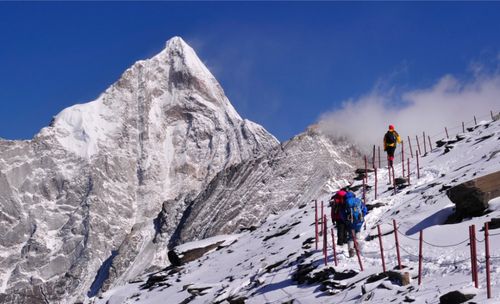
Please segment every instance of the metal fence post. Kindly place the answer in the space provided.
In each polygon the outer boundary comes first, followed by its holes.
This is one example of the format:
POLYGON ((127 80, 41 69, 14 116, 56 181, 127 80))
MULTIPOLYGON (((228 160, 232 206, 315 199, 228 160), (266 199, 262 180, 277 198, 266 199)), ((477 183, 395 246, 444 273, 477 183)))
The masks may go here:
POLYGON ((398 239, 396 221, 394 218, 393 220, 394 234, 395 238, 396 248, 398 263, 398 267, 400 270, 402 269, 400 253, 399 247, 399 243, 398 239))

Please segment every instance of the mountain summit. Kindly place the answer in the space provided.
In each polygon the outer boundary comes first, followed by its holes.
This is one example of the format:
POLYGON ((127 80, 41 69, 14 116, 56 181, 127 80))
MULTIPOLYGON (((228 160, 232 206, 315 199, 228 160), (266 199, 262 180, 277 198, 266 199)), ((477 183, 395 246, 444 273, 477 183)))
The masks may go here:
POLYGON ((219 84, 190 47, 178 36, 167 41, 165 50, 150 59, 136 62, 111 86, 94 101, 69 107, 56 116, 50 126, 44 128, 30 141, 12 141, 0 140, 0 230, 3 237, 0 241, 0 298, 2 303, 71 302, 81 300, 83 296, 94 294, 104 285, 128 280, 153 261, 166 261, 160 250, 166 250, 166 245, 152 242, 157 232, 155 219, 162 210, 169 215, 162 218, 163 234, 174 232, 185 208, 185 200, 194 199, 209 183, 217 173, 228 167, 258 156, 278 145, 278 141, 262 127, 240 117, 228 100, 219 84))

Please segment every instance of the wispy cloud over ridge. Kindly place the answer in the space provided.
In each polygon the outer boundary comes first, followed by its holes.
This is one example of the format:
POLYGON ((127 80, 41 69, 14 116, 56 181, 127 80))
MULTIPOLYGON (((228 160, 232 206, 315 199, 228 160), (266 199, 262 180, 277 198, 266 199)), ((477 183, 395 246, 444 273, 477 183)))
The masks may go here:
POLYGON ((344 101, 341 108, 322 114, 319 119, 319 125, 322 131, 333 136, 345 136, 366 148, 376 145, 381 145, 383 136, 387 129, 389 124, 393 124, 405 140, 409 134, 413 139, 417 134, 421 135, 424 131, 428 134, 444 133, 444 126, 450 130, 450 135, 454 135, 461 129, 461 121, 472 121, 474 117, 489 117, 491 111, 498 112, 500 108, 500 72, 495 72, 487 74, 481 73, 476 69, 473 77, 467 80, 461 80, 452 75, 445 75, 429 87, 425 88, 402 91, 391 88, 381 89, 377 87, 367 94, 354 99, 344 101))

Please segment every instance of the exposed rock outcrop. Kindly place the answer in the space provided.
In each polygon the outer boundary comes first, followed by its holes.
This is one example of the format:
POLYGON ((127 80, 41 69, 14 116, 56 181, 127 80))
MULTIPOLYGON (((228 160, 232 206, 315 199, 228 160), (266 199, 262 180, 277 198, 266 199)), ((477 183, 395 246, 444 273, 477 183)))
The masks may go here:
POLYGON ((448 189, 446 193, 449 198, 456 206, 456 210, 454 214, 448 218, 448 223, 458 222, 465 218, 479 216, 483 215, 488 206, 488 202, 492 199, 500 196, 500 171, 471 180, 448 189))

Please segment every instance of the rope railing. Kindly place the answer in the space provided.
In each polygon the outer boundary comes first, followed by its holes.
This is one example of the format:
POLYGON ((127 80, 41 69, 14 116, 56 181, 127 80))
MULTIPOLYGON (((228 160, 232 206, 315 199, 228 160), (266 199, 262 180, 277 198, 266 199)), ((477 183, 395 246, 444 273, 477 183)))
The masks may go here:
MULTIPOLYGON (((441 248, 445 248, 456 247, 465 243, 469 241, 469 239, 466 239, 457 243, 445 245, 439 245, 428 242, 424 240, 422 241, 427 245, 428 245, 432 247, 441 248)), ((399 228, 401 226, 398 226, 397 232, 404 237, 413 241, 419 241, 419 239, 413 238, 410 237, 400 231, 399 228)), ((479 242, 482 242, 478 240, 476 240, 479 242)), ((484 242, 484 239, 483 240, 484 242)))
POLYGON ((418 259, 419 257, 419 256, 412 253, 408 251, 405 247, 401 246, 400 247, 401 249, 410 256, 418 259))
MULTIPOLYGON (((399 251, 400 248, 404 253, 403 258, 410 262, 418 261, 419 265, 419 285, 421 284, 422 268, 422 262, 436 264, 440 267, 447 267, 452 266, 456 268, 457 266, 467 262, 471 262, 471 272, 477 289, 478 281, 477 275, 478 269, 485 270, 487 274, 487 281, 490 282, 490 262, 500 260, 500 256, 489 256, 488 242, 489 236, 498 236, 500 233, 489 234, 488 229, 488 223, 484 224, 485 232, 485 237, 482 239, 477 238, 475 234, 475 225, 469 226, 469 237, 461 241, 451 244, 437 244, 423 240, 423 235, 421 230, 419 239, 413 238, 401 232, 399 228, 402 226, 393 221, 394 229, 392 234, 395 236, 399 235, 413 242, 419 242, 419 255, 415 254, 416 250, 414 247, 402 246, 395 237, 395 245, 388 249, 384 249, 382 239, 380 228, 378 228, 378 236, 380 244, 380 251, 368 250, 363 246, 361 248, 355 244, 354 248, 358 254, 358 258, 361 269, 363 272, 362 257, 374 259, 374 255, 380 255, 384 269, 385 269, 384 253, 393 252, 396 248, 399 268, 402 269, 399 251), (461 259, 449 261, 442 261, 440 257, 424 257, 422 253, 423 244, 436 248, 450 248, 462 245, 468 242, 467 246, 471 247, 470 258, 461 259), (485 242, 486 249, 484 253, 486 257, 482 259, 477 258, 476 247, 476 242, 485 242), (477 263, 481 264, 486 264, 485 268, 478 268, 477 263)), ((327 237, 328 232, 324 236, 323 252, 326 267, 328 258, 328 252, 332 250, 334 245, 330 244, 327 237)), ((336 256, 340 256, 349 257, 344 250, 334 255, 335 263, 337 263, 336 256)), ((488 298, 491 298, 491 287, 488 282, 488 298)), ((332 242, 336 242, 335 241, 332 233, 332 242)), ((387 256, 394 258, 394 255, 387 256)), ((326 221, 326 214, 324 218, 326 221)))
POLYGON ((399 230, 400 226, 398 226, 397 232, 404 237, 413 241, 418 241, 419 239, 412 238, 403 233, 399 230))
MULTIPOLYGON (((387 167, 388 161, 386 157, 381 155, 382 153, 380 147, 373 146, 373 153, 371 157, 365 156, 362 162, 367 170, 374 168, 380 169, 383 173, 377 178, 374 171, 366 174, 363 179, 363 199, 366 200, 368 182, 374 182, 378 180, 378 183, 382 184, 386 182, 383 178, 384 170, 392 171, 392 175, 399 175, 409 179, 409 184, 415 183, 420 174, 416 174, 423 170, 422 163, 418 163, 418 159, 436 151, 435 139, 445 140, 454 136, 473 131, 479 125, 493 122, 493 111, 490 114, 481 116, 474 116, 474 120, 465 121, 458 125, 449 127, 443 127, 442 131, 431 135, 424 132, 419 135, 408 136, 408 140, 402 137, 402 144, 399 152, 395 154, 392 168, 387 167)), ((359 253, 366 256, 381 255, 385 270, 384 253, 391 252, 397 249, 398 265, 401 270, 402 265, 400 259, 399 248, 405 253, 404 257, 408 259, 419 260, 419 286, 422 270, 422 261, 430 263, 434 263, 444 267, 449 266, 455 266, 469 261, 473 264, 472 260, 476 260, 476 243, 485 243, 487 252, 488 252, 488 237, 494 237, 500 235, 500 233, 489 234, 486 230, 484 239, 478 239, 475 235, 455 243, 449 244, 438 244, 424 240, 422 230, 419 238, 414 238, 399 231, 399 227, 394 220, 394 226, 397 233, 394 234, 395 240, 395 245, 388 249, 383 249, 382 238, 379 230, 380 251, 372 251, 365 248, 359 248, 355 245, 361 270, 364 271, 359 253), (422 251, 424 245, 436 248, 451 248, 460 246, 465 244, 471 242, 465 246, 471 247, 471 257, 469 258, 451 261, 442 261, 439 259, 427 258, 423 256, 422 251), (398 242, 397 235, 400 235, 413 242, 419 242, 419 252, 417 255, 415 248, 402 246, 398 242)), ((483 262, 478 260, 475 262, 485 263, 488 271, 488 281, 489 279, 489 260, 500 260, 500 256, 489 256, 486 252, 486 258, 483 262)), ((328 249, 333 249, 333 246, 328 242, 326 237, 323 251, 325 255, 325 266, 327 262, 328 249)), ((477 266, 471 265, 471 271, 476 273, 475 282, 477 286, 477 266)), ((388 183, 394 187, 394 194, 396 194, 396 186, 393 178, 388 183)), ((342 251, 337 254, 347 256, 345 251, 342 251)), ((488 290, 488 298, 490 297, 489 288, 488 290)), ((487 223, 484 228, 487 230, 487 223)), ((390 255, 393 259, 395 255, 390 255)))
MULTIPOLYGON (((373 150, 373 154, 371 157, 365 156, 366 160, 371 159, 365 163, 367 163, 366 170, 376 168, 378 172, 368 172, 363 180, 364 187, 363 188, 363 200, 366 201, 366 197, 368 194, 367 188, 371 188, 373 186, 368 186, 368 181, 375 182, 375 199, 377 198, 378 190, 378 184, 383 185, 385 182, 382 177, 378 178, 373 175, 385 175, 384 170, 389 170, 389 176, 390 180, 386 184, 392 186, 387 189, 389 190, 393 189, 394 195, 397 194, 398 187, 395 180, 397 176, 405 178, 408 185, 413 184, 424 174, 429 174, 430 170, 424 170, 424 167, 421 162, 419 164, 419 159, 428 154, 416 156, 412 160, 411 150, 415 150, 415 155, 419 149, 415 147, 410 150, 412 141, 410 138, 410 145, 408 145, 408 141, 403 141, 402 147, 395 156, 394 162, 391 168, 387 167, 387 160, 384 155, 383 166, 380 155, 377 157, 377 151, 380 154, 380 145, 377 150, 374 145, 373 150), (405 159, 402 158, 404 154, 405 159)), ((494 122, 493 117, 493 110, 490 115, 485 115, 474 118, 477 123, 474 127, 482 123, 487 124, 494 122)), ((446 138, 445 132, 441 132, 433 135, 432 137, 443 135, 441 139, 445 140, 446 138)), ((436 146, 432 146, 427 153, 432 153, 437 150, 436 146)), ((431 136, 428 136, 428 138, 425 142, 425 144, 431 146, 431 136)), ((450 129, 461 127, 459 126, 454 126, 450 129)), ((445 127, 445 129, 447 134, 450 132, 445 127)), ((469 132, 471 128, 467 131, 464 126, 465 132, 469 132)))
MULTIPOLYGON (((423 152, 428 149, 418 149, 418 146, 427 147, 432 142, 436 142, 437 137, 441 137, 438 139, 446 139, 448 134, 450 138, 465 133, 469 132, 470 124, 474 127, 482 121, 492 121, 493 111, 491 111, 490 114, 486 114, 481 116, 475 117, 476 119, 465 121, 460 124, 455 126, 447 127, 443 127, 443 131, 429 135, 425 134, 426 138, 422 136, 424 134, 417 134, 409 135, 406 137, 402 137, 402 145, 404 145, 405 154, 411 158, 415 158, 410 155, 416 153, 410 153, 420 150, 423 152), (461 131, 459 132, 453 132, 454 135, 450 132, 458 129, 461 131), (433 139, 430 142, 429 139, 433 139), (411 145, 412 149, 409 149, 411 145)), ((388 162, 386 158, 381 156, 381 163, 378 167, 378 156, 376 154, 375 158, 377 161, 375 161, 375 165, 377 168, 384 167, 388 167, 388 162)), ((402 155, 402 149, 399 150, 395 155, 395 164, 396 160, 400 160, 402 155)), ((431 146, 427 152, 428 153, 434 151, 437 147, 431 146)), ((421 153, 421 158, 427 154, 421 153)), ((500 111, 497 111, 495 115, 499 115, 500 111)))
POLYGON ((424 240, 423 242, 428 245, 432 247, 443 248, 445 248, 456 247, 469 241, 470 240, 466 239, 465 240, 455 244, 445 245, 439 245, 430 243, 424 240))

